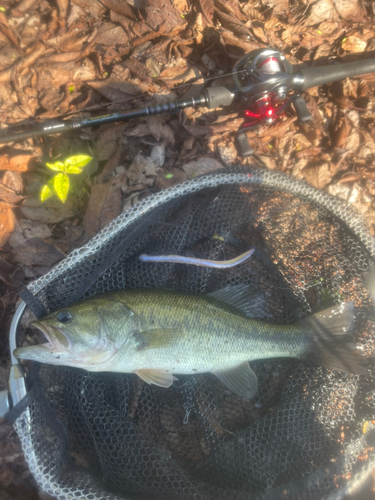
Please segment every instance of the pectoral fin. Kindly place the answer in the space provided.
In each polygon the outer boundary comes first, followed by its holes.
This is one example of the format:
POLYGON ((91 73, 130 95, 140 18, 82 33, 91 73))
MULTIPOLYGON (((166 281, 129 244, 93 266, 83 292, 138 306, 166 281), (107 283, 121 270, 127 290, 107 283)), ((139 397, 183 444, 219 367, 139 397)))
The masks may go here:
POLYGON ((134 372, 144 381, 149 384, 153 384, 162 387, 168 388, 173 384, 173 380, 175 379, 171 373, 165 370, 147 369, 141 369, 134 372))
POLYGON ((218 379, 237 395, 251 399, 255 396, 258 388, 258 383, 257 378, 255 374, 252 370, 247 362, 245 362, 233 369, 225 371, 213 373, 218 379))

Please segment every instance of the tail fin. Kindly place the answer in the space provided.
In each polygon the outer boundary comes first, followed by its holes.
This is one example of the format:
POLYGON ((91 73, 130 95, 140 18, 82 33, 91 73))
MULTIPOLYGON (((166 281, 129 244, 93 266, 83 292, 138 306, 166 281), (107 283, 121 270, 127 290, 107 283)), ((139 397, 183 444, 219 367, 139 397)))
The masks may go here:
POLYGON ((298 322, 304 329, 308 329, 312 334, 314 340, 312 345, 305 355, 306 360, 333 370, 343 371, 353 374, 363 374, 367 373, 366 366, 368 361, 362 355, 356 345, 350 342, 348 333, 353 323, 354 317, 354 306, 352 302, 346 302, 334 307, 332 307, 313 315, 298 322))

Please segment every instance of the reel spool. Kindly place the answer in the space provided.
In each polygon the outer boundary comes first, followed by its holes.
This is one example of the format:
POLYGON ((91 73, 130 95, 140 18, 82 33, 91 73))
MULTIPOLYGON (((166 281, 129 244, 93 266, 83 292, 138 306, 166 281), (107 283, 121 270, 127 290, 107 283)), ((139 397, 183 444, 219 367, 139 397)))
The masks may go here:
POLYGON ((293 73, 293 67, 280 51, 272 49, 259 49, 249 53, 237 62, 233 69, 233 79, 246 107, 244 114, 247 120, 242 127, 237 136, 237 144, 241 155, 247 157, 254 153, 248 142, 245 131, 264 123, 271 124, 279 118, 288 106, 293 102, 299 119, 303 124, 312 118, 304 100, 298 93, 298 88, 303 84, 303 79, 299 74, 293 73))

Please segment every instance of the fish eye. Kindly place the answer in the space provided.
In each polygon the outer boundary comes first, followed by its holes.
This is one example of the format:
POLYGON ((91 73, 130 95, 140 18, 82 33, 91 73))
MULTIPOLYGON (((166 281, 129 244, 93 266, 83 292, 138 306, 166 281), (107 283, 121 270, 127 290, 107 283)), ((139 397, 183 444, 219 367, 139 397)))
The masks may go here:
POLYGON ((68 311, 60 311, 56 316, 58 321, 65 324, 65 323, 69 323, 72 319, 72 316, 70 312, 68 311))

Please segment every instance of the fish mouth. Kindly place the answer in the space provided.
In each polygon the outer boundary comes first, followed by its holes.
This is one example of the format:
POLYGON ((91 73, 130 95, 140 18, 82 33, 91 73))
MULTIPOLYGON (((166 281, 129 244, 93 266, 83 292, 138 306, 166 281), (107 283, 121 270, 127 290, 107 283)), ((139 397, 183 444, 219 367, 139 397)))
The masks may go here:
POLYGON ((67 335, 62 329, 44 324, 40 322, 32 322, 31 326, 38 328, 47 340, 47 342, 36 345, 18 348, 14 350, 15 357, 22 359, 28 359, 32 360, 43 359, 49 354, 58 354, 69 351, 71 344, 67 335))

